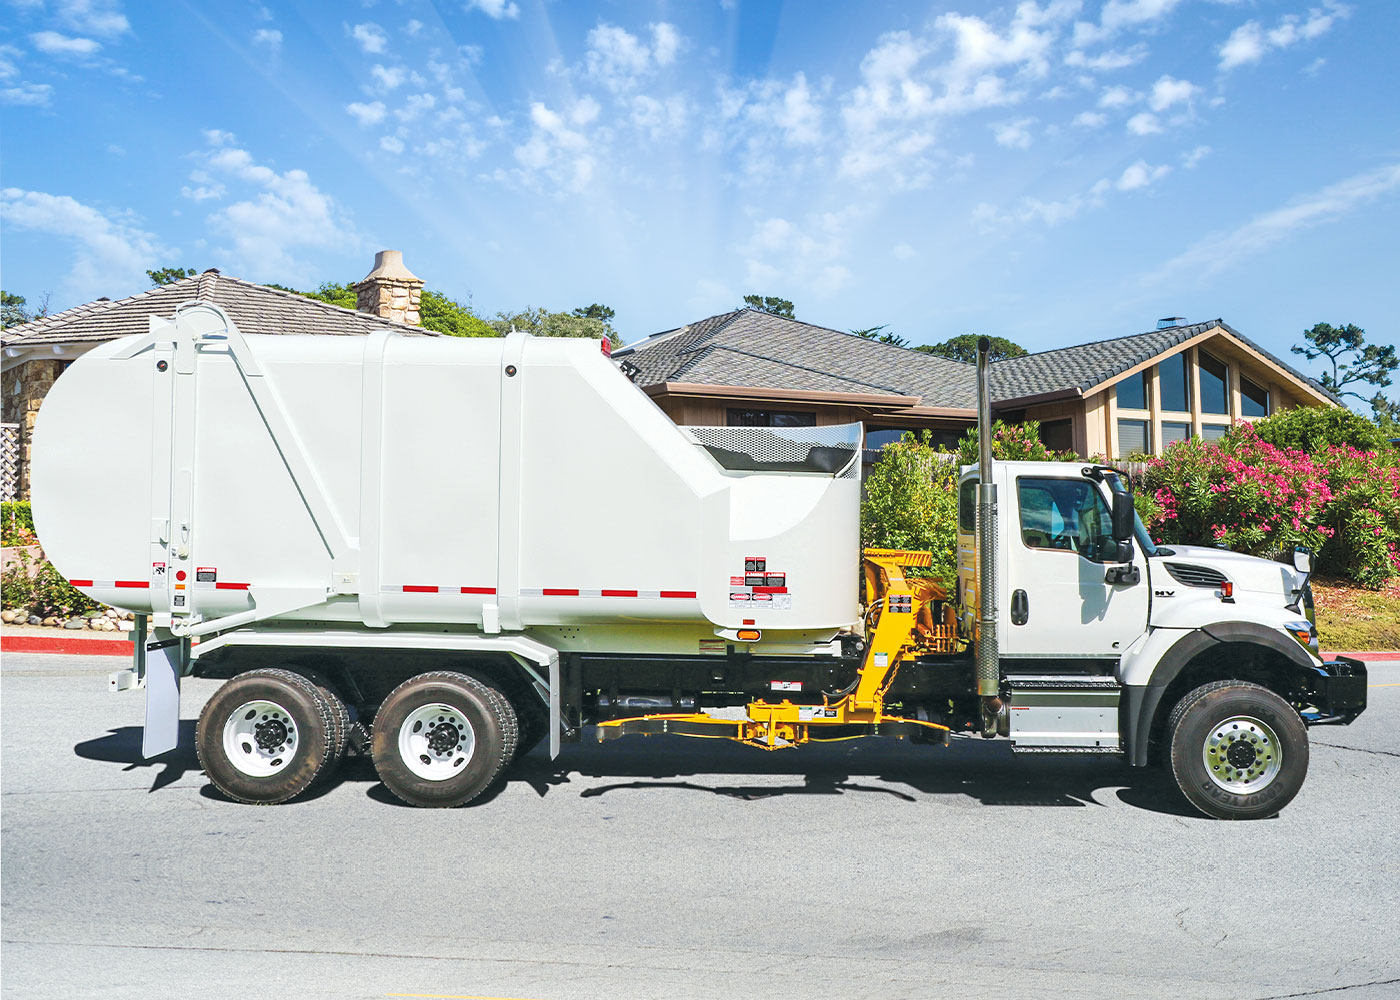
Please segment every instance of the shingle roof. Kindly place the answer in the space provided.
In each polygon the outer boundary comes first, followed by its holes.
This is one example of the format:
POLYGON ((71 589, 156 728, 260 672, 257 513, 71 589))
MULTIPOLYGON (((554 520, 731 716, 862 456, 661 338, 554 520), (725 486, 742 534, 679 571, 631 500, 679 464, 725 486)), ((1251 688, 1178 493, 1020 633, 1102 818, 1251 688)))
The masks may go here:
POLYGON ((1218 319, 1158 330, 1035 353, 994 363, 991 370, 992 396, 997 401, 1017 399, 1068 389, 1087 391, 1106 380, 1201 334, 1218 329, 1229 334, 1318 391, 1339 402, 1318 383, 1218 319))
POLYGON ((975 409, 975 368, 968 364, 860 338, 854 335, 746 308, 714 316, 677 329, 660 333, 613 353, 641 369, 635 381, 642 386, 674 382, 916 396, 923 397, 920 405, 975 409))
POLYGON ((376 330, 389 329, 413 335, 438 336, 435 332, 321 302, 301 295, 259 285, 211 270, 121 299, 95 301, 3 330, 0 340, 6 347, 81 342, 99 342, 149 331, 149 316, 171 317, 178 306, 193 299, 221 305, 244 334, 289 334, 366 335, 376 330))

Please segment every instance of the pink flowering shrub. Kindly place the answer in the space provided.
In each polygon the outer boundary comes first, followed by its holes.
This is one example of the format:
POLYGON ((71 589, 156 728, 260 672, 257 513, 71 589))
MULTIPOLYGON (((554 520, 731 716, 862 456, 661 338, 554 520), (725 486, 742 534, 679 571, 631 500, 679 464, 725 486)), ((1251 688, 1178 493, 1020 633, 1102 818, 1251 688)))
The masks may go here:
POLYGON ((1214 544, 1257 555, 1272 556, 1285 546, 1305 544, 1316 552, 1317 569, 1349 578, 1373 588, 1400 574, 1400 463, 1394 450, 1364 452, 1348 445, 1325 448, 1313 453, 1275 446, 1262 440, 1248 424, 1239 424, 1222 442, 1210 443, 1195 438, 1171 446, 1163 457, 1151 460, 1138 483, 1139 509, 1153 534, 1165 543, 1214 544))

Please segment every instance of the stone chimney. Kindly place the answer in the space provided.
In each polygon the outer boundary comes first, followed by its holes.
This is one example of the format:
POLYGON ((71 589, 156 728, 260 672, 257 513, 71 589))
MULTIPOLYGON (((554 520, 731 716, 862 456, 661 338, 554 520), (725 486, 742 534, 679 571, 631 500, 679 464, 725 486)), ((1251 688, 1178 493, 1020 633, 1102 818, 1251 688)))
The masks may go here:
POLYGON ((357 293, 357 310, 395 321, 416 326, 420 325, 420 298, 424 282, 404 266, 401 250, 383 250, 376 253, 374 266, 370 273, 354 286, 357 293))

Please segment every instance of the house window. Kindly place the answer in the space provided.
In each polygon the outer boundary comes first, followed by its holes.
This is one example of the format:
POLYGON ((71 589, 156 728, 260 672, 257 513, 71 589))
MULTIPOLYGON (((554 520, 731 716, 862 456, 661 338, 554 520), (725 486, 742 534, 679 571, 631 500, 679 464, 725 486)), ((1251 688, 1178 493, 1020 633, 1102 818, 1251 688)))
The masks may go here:
POLYGON ((1164 450, 1174 443, 1184 441, 1191 437, 1191 424, 1184 422, 1162 422, 1161 429, 1162 445, 1164 450))
POLYGON ((1201 407, 1202 412, 1216 414, 1228 414, 1228 370, 1225 363, 1202 351, 1199 355, 1201 407))
POLYGON ((727 412, 727 426, 792 427, 801 427, 816 426, 815 412, 741 409, 730 408, 727 412))
POLYGON ((1116 401, 1119 408, 1138 409, 1147 409, 1146 372, 1140 372, 1118 382, 1116 389, 1116 401))
POLYGON ((1269 391, 1241 375, 1240 381, 1241 399, 1241 415, 1251 417, 1263 417, 1269 414, 1269 391))
POLYGON ((1041 423, 1039 431, 1040 441, 1049 449, 1055 451, 1069 451, 1073 449, 1073 420, 1066 418, 1041 423))
POLYGON ((867 427, 864 448, 869 449, 879 449, 890 443, 900 441, 905 433, 913 433, 917 439, 919 435, 919 430, 912 428, 873 428, 867 427))
POLYGON ((1202 438, 1207 441, 1217 441, 1223 438, 1229 429, 1229 425, 1211 424, 1204 424, 1202 427, 1202 438))
POLYGON ((1135 453, 1150 453, 1151 449, 1149 422, 1144 420, 1119 419, 1117 423, 1118 437, 1118 458, 1124 458, 1135 453))
POLYGON ((1186 354, 1179 354, 1160 363, 1158 369, 1160 396, 1160 409, 1169 411, 1186 412, 1190 410, 1189 385, 1186 354))

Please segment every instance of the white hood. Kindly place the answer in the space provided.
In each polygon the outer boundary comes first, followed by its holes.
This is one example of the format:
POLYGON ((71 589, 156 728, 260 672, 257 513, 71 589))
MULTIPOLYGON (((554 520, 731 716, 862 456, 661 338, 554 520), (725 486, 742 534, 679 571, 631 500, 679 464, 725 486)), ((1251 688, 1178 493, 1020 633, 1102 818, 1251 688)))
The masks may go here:
POLYGON ((1158 556, 1166 563, 1186 563, 1211 567, 1220 571, 1240 590, 1279 596, 1285 605, 1293 601, 1295 592, 1301 589, 1306 578, 1288 565, 1271 560, 1247 555, 1220 548, 1171 544, 1163 547, 1173 550, 1172 556, 1158 556))

